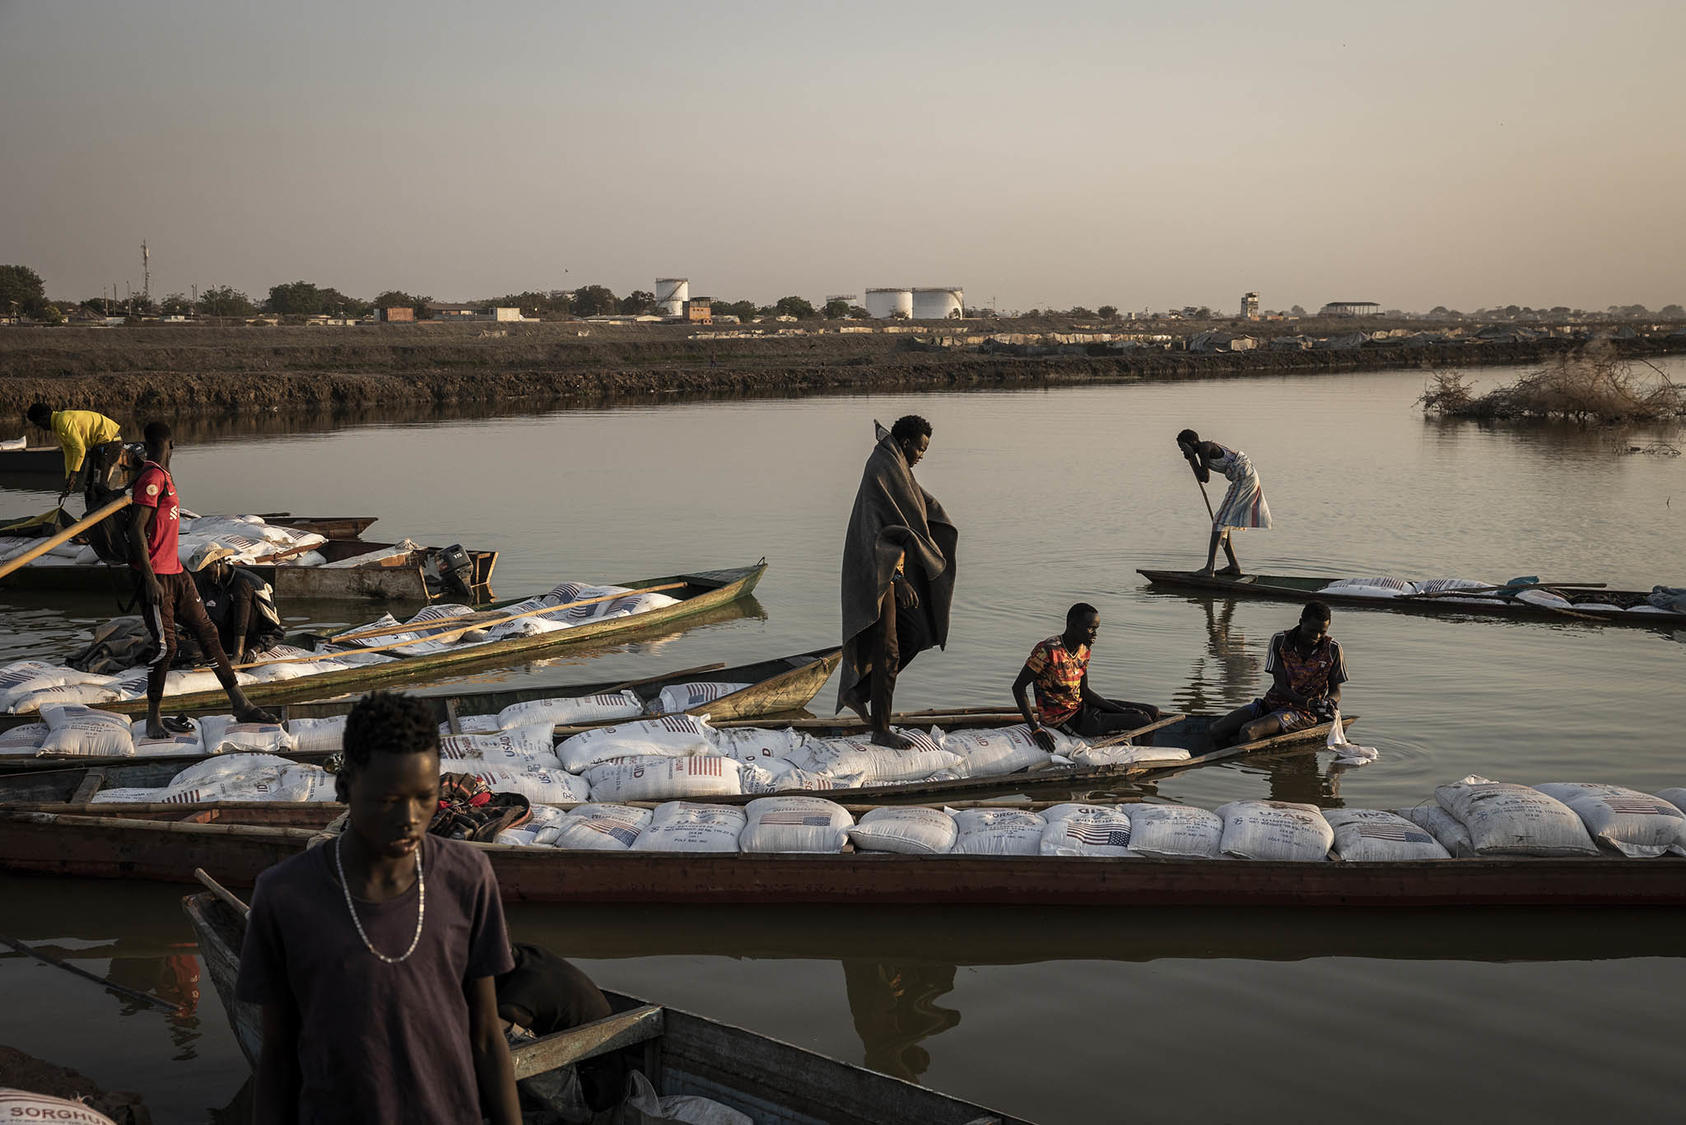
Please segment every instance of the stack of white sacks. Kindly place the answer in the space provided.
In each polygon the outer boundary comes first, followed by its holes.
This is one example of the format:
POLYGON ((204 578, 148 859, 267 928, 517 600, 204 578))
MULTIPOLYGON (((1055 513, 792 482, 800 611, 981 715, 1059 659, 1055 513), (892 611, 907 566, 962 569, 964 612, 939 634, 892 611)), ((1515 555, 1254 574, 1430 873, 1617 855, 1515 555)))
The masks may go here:
MULTIPOLYGON (((1480 602, 1490 604, 1495 600, 1492 592, 1495 584, 1454 577, 1415 581, 1383 576, 1337 579, 1323 586, 1320 592, 1345 596, 1386 599, 1409 595, 1433 594, 1435 602, 1480 602), (1449 591, 1486 589, 1488 594, 1460 596, 1449 591)), ((1658 587, 1647 601, 1625 607, 1597 600, 1595 591, 1589 591, 1589 600, 1573 603, 1560 594, 1544 589, 1522 589, 1514 595, 1516 601, 1543 608, 1612 613, 1620 612, 1638 614, 1677 613, 1682 611, 1665 587, 1658 587)))
MULTIPOLYGON (((231 563, 251 563, 281 555, 275 562, 280 565, 299 566, 319 566, 325 563, 324 555, 312 549, 328 541, 323 535, 269 523, 255 515, 213 515, 197 517, 185 512, 181 517, 178 551, 184 565, 200 547, 214 543, 232 551, 231 563)), ((28 565, 35 566, 97 565, 102 561, 91 546, 68 541, 55 547, 28 565)), ((41 538, 0 537, 0 562, 27 552, 41 543, 41 538)))
MULTIPOLYGON (((634 594, 629 588, 564 583, 545 595, 500 608, 500 615, 511 616, 531 610, 555 609, 484 628, 455 626, 452 620, 476 612, 463 605, 449 604, 426 607, 401 624, 388 613, 360 630, 378 634, 338 645, 320 643, 313 652, 283 644, 249 657, 252 662, 269 662, 236 673, 241 685, 261 684, 345 670, 356 666, 492 643, 512 637, 534 635, 676 605, 676 599, 660 593, 634 594), (573 602, 600 597, 608 600, 562 608, 573 602), (417 626, 407 631, 381 632, 404 624, 417 626)), ((145 696, 148 668, 137 667, 115 676, 81 672, 66 666, 26 659, 0 668, 0 713, 33 714, 49 706, 74 703, 93 705, 138 699, 145 696)), ((171 670, 165 685, 166 696, 219 690, 219 682, 210 670, 171 670)), ((676 694, 666 699, 670 709, 684 710, 697 705, 676 694)), ((748 685, 706 685, 737 690, 748 685)))

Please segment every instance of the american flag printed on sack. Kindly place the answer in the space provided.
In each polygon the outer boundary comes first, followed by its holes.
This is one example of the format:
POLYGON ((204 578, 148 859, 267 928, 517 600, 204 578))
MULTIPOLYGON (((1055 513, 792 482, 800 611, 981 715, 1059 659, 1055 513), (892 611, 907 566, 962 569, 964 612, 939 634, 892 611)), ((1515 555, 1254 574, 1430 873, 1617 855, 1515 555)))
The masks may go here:
POLYGON ((1678 816, 1680 812, 1671 805, 1662 804, 1657 801, 1635 797, 1611 796, 1595 798, 1616 814, 1678 816))
POLYGON ((830 826, 830 817, 822 813, 806 813, 791 811, 784 812, 770 812, 760 816, 760 823, 767 825, 815 826, 830 826))
POLYGON ((725 759, 715 756, 678 759, 675 768, 688 772, 695 777, 723 777, 723 764, 725 759))
POLYGON ((1095 846, 1128 847, 1130 842, 1130 829, 1126 827, 1092 824, 1070 824, 1067 829, 1068 836, 1086 845, 1095 846))
POLYGON ((608 836, 630 847, 640 834, 640 829, 634 828, 609 820, 588 819, 584 821, 584 826, 591 830, 608 836))

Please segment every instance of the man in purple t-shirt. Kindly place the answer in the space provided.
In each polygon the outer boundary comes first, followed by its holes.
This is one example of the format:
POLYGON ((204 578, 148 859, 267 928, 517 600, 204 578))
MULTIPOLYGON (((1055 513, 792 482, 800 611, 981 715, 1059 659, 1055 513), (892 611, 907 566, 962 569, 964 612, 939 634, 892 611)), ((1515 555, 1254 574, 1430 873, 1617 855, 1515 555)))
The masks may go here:
POLYGON ((437 807, 440 770, 437 727, 430 713, 411 697, 376 691, 357 703, 347 718, 338 796, 349 805, 348 828, 339 838, 286 860, 260 875, 254 894, 235 992, 239 999, 263 1005, 263 1040, 255 1093, 257 1122, 391 1122, 518 1125, 521 1120, 510 1057, 497 1008, 494 977, 514 967, 496 881, 485 855, 471 846, 426 833, 437 807))

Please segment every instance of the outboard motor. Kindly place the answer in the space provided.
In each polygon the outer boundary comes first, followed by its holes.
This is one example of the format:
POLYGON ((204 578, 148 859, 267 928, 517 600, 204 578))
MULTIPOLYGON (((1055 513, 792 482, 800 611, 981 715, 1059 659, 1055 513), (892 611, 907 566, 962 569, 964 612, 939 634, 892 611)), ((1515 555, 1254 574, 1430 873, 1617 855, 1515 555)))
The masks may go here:
POLYGON ((475 574, 474 560, 459 543, 438 550, 436 562, 441 579, 447 589, 465 599, 472 599, 475 574))

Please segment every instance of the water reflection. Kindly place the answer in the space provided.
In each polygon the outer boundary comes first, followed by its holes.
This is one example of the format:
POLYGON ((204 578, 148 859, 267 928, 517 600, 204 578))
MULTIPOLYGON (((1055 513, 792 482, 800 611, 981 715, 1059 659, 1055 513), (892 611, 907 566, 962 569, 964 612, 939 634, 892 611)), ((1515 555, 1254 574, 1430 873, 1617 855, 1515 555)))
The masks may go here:
POLYGON ((864 1049, 864 1066, 909 1081, 919 1081, 930 1065, 931 1056, 921 1042, 959 1024, 960 1012, 936 1004, 937 999, 954 990, 956 965, 919 962, 883 962, 845 958, 841 962, 850 1012, 864 1049))
POLYGON ((1192 661, 1188 685, 1173 696, 1178 711, 1225 713, 1250 701, 1264 691, 1261 679, 1263 662, 1252 650, 1245 633, 1235 623, 1236 599, 1189 595, 1185 600, 1200 607, 1204 613, 1205 645, 1203 652, 1192 661))

